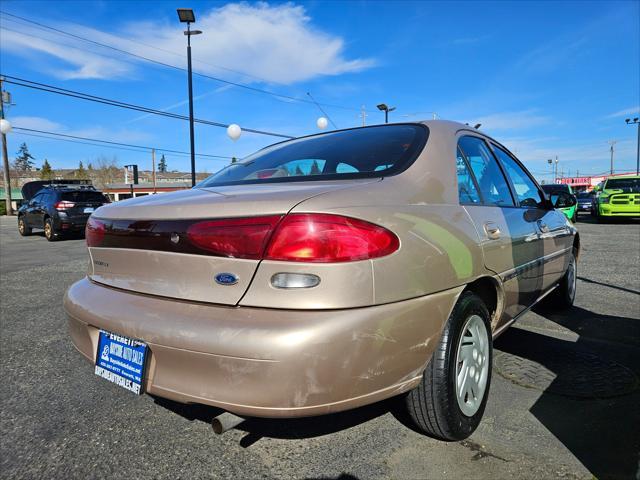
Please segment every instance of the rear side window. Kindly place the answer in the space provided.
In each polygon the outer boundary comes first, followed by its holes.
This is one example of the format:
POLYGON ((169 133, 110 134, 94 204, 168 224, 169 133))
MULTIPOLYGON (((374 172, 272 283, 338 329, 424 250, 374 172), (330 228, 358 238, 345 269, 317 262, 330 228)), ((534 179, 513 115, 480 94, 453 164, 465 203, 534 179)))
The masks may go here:
POLYGON ((527 207, 537 207, 542 205, 542 198, 538 189, 535 183, 520 165, 505 151, 496 145, 492 144, 495 152, 511 181, 520 206, 527 207))
POLYGON ((232 164, 197 185, 199 187, 246 184, 379 177, 393 175, 406 169, 416 158, 423 149, 429 132, 425 126, 412 124, 400 124, 398 125, 384 125, 333 132, 283 142, 261 150, 239 163, 232 164))
POLYGON ((457 150, 456 165, 458 186, 459 198, 460 203, 465 204, 479 204, 481 201, 475 182, 470 172, 466 161, 459 147, 457 150))
POLYGON ((467 136, 460 138, 458 145, 470 166, 478 185, 485 204, 500 206, 514 206, 509 187, 505 178, 494 156, 485 141, 477 137, 467 136))
POLYGON ((61 200, 65 201, 78 202, 90 202, 94 203, 99 202, 106 202, 104 195, 102 193, 94 191, 74 191, 72 192, 63 192, 61 195, 61 200))

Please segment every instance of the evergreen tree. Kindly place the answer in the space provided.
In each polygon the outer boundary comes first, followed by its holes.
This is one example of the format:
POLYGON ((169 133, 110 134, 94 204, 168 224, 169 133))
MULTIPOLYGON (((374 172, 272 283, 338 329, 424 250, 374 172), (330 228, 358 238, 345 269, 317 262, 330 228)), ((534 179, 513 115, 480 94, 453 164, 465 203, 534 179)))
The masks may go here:
POLYGON ((20 145, 19 150, 15 159, 14 164, 15 169, 20 172, 24 172, 31 171, 35 165, 33 161, 35 159, 29 152, 26 142, 25 142, 20 145))
POLYGON ((322 174, 321 173, 320 169, 316 161, 314 159, 314 161, 311 168, 310 175, 322 174))
POLYGON ((166 173, 167 171, 167 162, 166 162, 164 154, 163 154, 158 165, 158 172, 162 173, 166 173))
POLYGON ((53 169, 52 168, 47 159, 45 159, 42 166, 40 170, 40 178, 44 180, 49 180, 53 179, 54 175, 53 169))
POLYGON ((87 177, 87 172, 83 165, 83 164, 82 160, 81 162, 80 160, 78 169, 75 172, 75 178, 78 179, 86 179, 87 177))
POLYGON ((300 165, 297 165, 295 171, 295 175, 298 176, 303 176, 304 174, 305 173, 301 170, 300 165))

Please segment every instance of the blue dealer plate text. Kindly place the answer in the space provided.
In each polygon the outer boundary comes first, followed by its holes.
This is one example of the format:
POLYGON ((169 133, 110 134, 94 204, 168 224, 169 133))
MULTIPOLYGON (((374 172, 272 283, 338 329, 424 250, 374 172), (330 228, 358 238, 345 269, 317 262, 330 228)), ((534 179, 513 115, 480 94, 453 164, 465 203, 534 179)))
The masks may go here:
POLYGON ((99 334, 98 348, 95 367, 95 374, 101 377, 137 394, 141 394, 143 390, 142 386, 147 349, 146 343, 101 330, 99 334))

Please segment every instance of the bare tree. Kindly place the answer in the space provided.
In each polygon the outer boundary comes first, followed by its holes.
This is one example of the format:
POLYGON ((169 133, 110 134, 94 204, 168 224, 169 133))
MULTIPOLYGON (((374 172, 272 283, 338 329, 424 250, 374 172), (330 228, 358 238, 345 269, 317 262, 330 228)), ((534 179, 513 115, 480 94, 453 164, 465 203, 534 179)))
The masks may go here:
POLYGON ((92 164, 92 169, 88 172, 94 185, 98 188, 102 189, 108 184, 117 182, 120 178, 122 174, 122 171, 118 164, 117 158, 115 156, 110 158, 105 156, 99 156, 92 164))

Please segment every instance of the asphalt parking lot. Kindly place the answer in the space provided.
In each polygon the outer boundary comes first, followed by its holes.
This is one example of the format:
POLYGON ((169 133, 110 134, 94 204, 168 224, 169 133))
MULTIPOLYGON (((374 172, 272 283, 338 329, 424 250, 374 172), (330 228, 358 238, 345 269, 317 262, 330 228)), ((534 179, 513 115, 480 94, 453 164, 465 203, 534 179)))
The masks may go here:
POLYGON ((67 287, 85 274, 86 263, 84 241, 79 239, 48 243, 41 235, 19 238, 14 218, 1 217, 0 222, 1 319, 0 330, 1 401, 0 472, 3 478, 89 478, 112 477, 151 478, 314 478, 335 479, 406 478, 638 478, 640 443, 640 222, 601 225, 582 220, 577 224, 583 243, 576 306, 563 315, 536 309, 497 340, 493 379, 487 409, 479 429, 466 442, 444 443, 422 436, 403 424, 404 419, 395 413, 393 400, 345 413, 308 419, 286 420, 249 419, 239 427, 220 436, 214 434, 209 420, 220 411, 210 407, 182 405, 145 395, 140 398, 93 375, 91 366, 75 351, 67 335, 62 298, 67 287))

